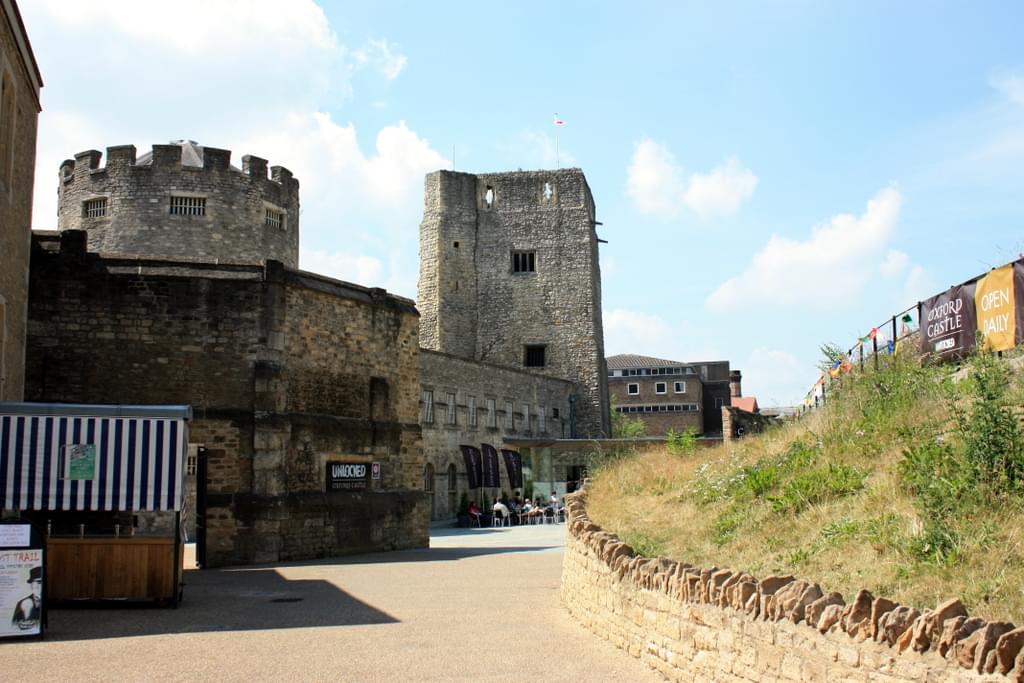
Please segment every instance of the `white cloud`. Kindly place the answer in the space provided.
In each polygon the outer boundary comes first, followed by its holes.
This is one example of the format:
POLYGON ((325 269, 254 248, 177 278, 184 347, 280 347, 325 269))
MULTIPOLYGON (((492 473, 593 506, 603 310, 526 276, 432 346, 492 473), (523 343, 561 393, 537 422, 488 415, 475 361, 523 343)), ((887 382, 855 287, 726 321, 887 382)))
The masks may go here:
POLYGON ((1024 106, 1024 73, 1004 72, 991 76, 989 81, 991 86, 997 90, 1010 101, 1020 106, 1024 106))
POLYGON ((720 311, 766 303, 785 305, 808 305, 822 308, 831 306, 863 289, 873 274, 877 257, 891 237, 898 219, 902 198, 898 191, 888 187, 869 200, 863 215, 840 214, 832 217, 827 224, 815 227, 806 240, 793 240, 774 233, 745 271, 726 280, 711 294, 706 303, 709 309, 720 311))
POLYGON ((602 313, 606 355, 614 355, 622 353, 630 353, 656 356, 670 352, 671 328, 660 316, 624 309, 613 309, 602 313))
POLYGON ((122 34, 132 39, 191 55, 202 53, 235 54, 243 58, 256 51, 271 52, 335 48, 337 43, 322 9, 310 0, 290 0, 286 3, 279 0, 179 0, 173 3, 143 2, 136 0, 37 0, 41 8, 56 19, 81 31, 90 30, 122 34))
POLYGON ((395 80, 407 64, 407 56, 393 51, 394 46, 385 40, 374 40, 370 39, 366 46, 353 52, 353 59, 356 65, 361 67, 370 66, 377 69, 388 80, 395 80))
POLYGON ((925 299, 939 293, 936 285, 931 275, 926 269, 919 265, 915 265, 910 270, 904 285, 903 294, 904 305, 908 306, 914 303, 925 299))
POLYGON ((323 250, 300 248, 299 264, 301 269, 345 281, 366 285, 380 282, 382 269, 382 265, 379 259, 371 256, 353 254, 345 252, 328 252, 323 250))
POLYGON ((897 250, 889 250, 884 261, 879 265, 879 270, 882 275, 886 277, 891 277, 896 275, 903 271, 907 264, 909 259, 908 255, 904 252, 897 250))
POLYGON ((685 203, 696 213, 703 216, 716 215, 729 215, 735 213, 741 204, 751 198, 758 183, 758 178, 753 172, 742 166, 736 157, 731 157, 707 174, 694 173, 690 179, 690 184, 684 196, 685 203))
POLYGON ((751 198, 758 183, 758 178, 752 171, 744 167, 736 157, 730 157, 706 174, 694 173, 687 176, 669 149, 647 138, 637 144, 627 172, 627 193, 641 212, 665 219, 676 218, 686 207, 701 216, 728 215, 736 212, 741 204, 751 198))
POLYGON ((673 218, 680 214, 682 209, 681 197, 686 194, 686 185, 681 167, 677 164, 671 152, 649 139, 644 139, 636 146, 632 160, 627 172, 627 193, 641 212, 666 218, 673 218))
POLYGON ((742 371, 742 390, 744 395, 757 397, 759 407, 799 404, 805 394, 810 383, 816 377, 813 365, 802 363, 793 355, 785 351, 770 349, 764 346, 753 349, 741 365, 733 362, 732 367, 742 371))

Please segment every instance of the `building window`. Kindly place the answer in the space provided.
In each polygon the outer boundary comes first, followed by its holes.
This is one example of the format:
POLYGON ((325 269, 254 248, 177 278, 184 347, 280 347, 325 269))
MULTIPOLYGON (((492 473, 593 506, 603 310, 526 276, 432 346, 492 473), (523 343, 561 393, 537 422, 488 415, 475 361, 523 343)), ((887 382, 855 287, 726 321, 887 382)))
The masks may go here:
POLYGON ((667 394, 667 384, 664 382, 656 382, 655 385, 655 394, 667 394))
POLYGON ((89 218, 93 218, 104 217, 108 215, 108 199, 105 197, 86 200, 83 204, 83 216, 89 218))
POLYGON ((675 381, 674 384, 674 393, 686 393, 686 385, 685 381, 675 381))
POLYGON ((206 198, 202 197, 180 196, 171 196, 170 201, 170 215, 197 216, 205 216, 206 198))
POLYGON ((422 422, 428 424, 433 423, 434 418, 433 415, 433 392, 430 390, 424 390, 422 394, 422 405, 423 417, 422 422))
POLYGON ((427 463, 424 468, 424 491, 431 493, 434 491, 434 469, 433 464, 427 463))
POLYGON ((497 428, 496 403, 495 399, 487 399, 487 426, 491 428, 497 428))
POLYGON ((456 404, 456 393, 447 393, 447 425, 454 425, 457 423, 456 412, 457 409, 456 404))
POLYGON ((284 212, 270 208, 266 208, 265 215, 265 226, 276 229, 284 229, 286 225, 284 212))
POLYGON ((545 408, 542 406, 538 406, 537 411, 538 430, 541 434, 546 432, 546 421, 545 408))
POLYGON ((455 492, 457 489, 457 472, 454 464, 450 464, 447 469, 447 488, 449 492, 455 492))
POLYGON ((560 415, 559 408, 556 407, 552 409, 552 416, 554 419, 558 419, 560 415))
POLYGON ((627 393, 630 395, 639 395, 639 383, 628 383, 627 386, 627 393))
POLYGON ((522 406, 523 423, 522 428, 524 432, 529 432, 531 427, 530 420, 530 405, 527 403, 523 403, 522 406))
POLYGON ((514 417, 514 409, 512 401, 506 401, 505 407, 506 419, 506 429, 510 430, 514 430, 515 426, 514 417))
POLYGON ((544 367, 545 363, 546 345, 525 345, 524 364, 527 367, 544 367))
POLYGON ((718 410, 719 409, 723 408, 724 404, 724 402, 722 398, 718 397, 719 398, 715 398, 715 406, 718 410))
POLYGON ((536 251, 513 251, 511 255, 512 269, 512 273, 521 273, 536 272, 536 251))
POLYGON ((477 426, 476 401, 475 396, 468 396, 467 401, 468 423, 472 428, 477 426))

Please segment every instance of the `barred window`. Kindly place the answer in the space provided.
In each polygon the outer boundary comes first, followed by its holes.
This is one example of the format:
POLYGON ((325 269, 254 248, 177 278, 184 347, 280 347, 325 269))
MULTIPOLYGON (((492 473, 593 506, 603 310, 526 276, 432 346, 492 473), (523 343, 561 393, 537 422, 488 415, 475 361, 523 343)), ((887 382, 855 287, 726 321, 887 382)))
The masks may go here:
POLYGON ((512 273, 519 273, 536 272, 536 251, 513 251, 511 255, 512 267, 512 273))
POLYGON ((525 345, 524 364, 527 367, 545 367, 545 361, 546 345, 525 345))
POLYGON ((84 216, 90 218, 103 217, 107 215, 108 205, 108 199, 105 197, 86 200, 84 203, 83 210, 84 216))
POLYGON ((427 424, 433 423, 433 392, 430 390, 424 390, 422 394, 422 400, 423 422, 427 424))
POLYGON ((472 427, 477 427, 477 422, 476 401, 475 396, 468 396, 467 401, 468 405, 467 409, 468 415, 468 425, 472 427))
POLYGON ((267 207, 265 215, 265 226, 276 229, 284 229, 285 227, 284 213, 267 207))
POLYGON ((202 197, 178 196, 171 196, 170 207, 170 215, 197 216, 205 216, 206 198, 202 197))

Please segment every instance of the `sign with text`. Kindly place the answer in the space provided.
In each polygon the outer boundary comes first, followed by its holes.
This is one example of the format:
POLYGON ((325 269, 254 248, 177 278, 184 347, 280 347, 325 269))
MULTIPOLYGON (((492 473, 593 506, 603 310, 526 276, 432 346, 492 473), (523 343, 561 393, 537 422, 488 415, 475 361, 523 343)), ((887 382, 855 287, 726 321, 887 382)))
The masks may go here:
POLYGON ((516 451, 507 449, 500 449, 504 459, 510 487, 514 490, 523 488, 522 463, 522 458, 520 453, 516 451))
POLYGON ((482 454, 482 486, 490 488, 500 488, 500 470, 498 454, 496 450, 491 444, 481 444, 482 454))
POLYGON ((976 282, 975 297, 975 304, 977 316, 977 328, 984 340, 984 348, 989 351, 1002 351, 1012 349, 1016 341, 1016 303, 1014 280, 1014 266, 1010 264, 993 270, 976 282))
POLYGON ((31 526, 28 524, 6 523, 7 524, 0 524, 0 548, 22 548, 31 546, 31 526))
POLYGON ((369 463, 328 462, 326 465, 327 473, 326 487, 327 491, 344 491, 365 490, 368 486, 370 467, 369 463))
POLYGON ((975 282, 954 287, 921 303, 921 352, 928 354, 934 354, 946 360, 963 358, 975 347, 976 318, 975 313, 975 282))
POLYGON ((469 489, 479 488, 482 484, 481 474, 482 468, 482 458, 480 450, 472 446, 465 445, 461 445, 460 448, 464 458, 467 474, 467 485, 469 489))

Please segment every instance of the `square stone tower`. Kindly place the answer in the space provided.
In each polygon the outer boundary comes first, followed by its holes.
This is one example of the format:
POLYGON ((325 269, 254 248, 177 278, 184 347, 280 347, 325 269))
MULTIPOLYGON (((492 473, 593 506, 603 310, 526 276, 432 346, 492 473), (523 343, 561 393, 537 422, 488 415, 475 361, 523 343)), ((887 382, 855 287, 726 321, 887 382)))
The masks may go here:
POLYGON ((609 408, 601 310, 601 285, 594 201, 581 169, 480 174, 439 171, 426 176, 424 215, 420 230, 420 274, 417 303, 421 315, 420 346, 475 361, 527 369, 573 382, 576 386, 572 418, 576 437, 593 438, 609 435, 609 408))

